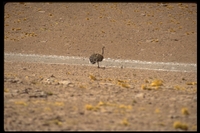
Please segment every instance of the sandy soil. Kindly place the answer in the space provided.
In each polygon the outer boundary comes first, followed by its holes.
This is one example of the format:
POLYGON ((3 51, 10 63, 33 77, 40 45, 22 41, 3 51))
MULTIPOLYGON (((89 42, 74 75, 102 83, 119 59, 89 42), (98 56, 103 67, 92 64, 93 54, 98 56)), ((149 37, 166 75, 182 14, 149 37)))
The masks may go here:
POLYGON ((197 118, 197 96, 196 94, 197 88, 196 84, 192 85, 192 82, 196 82, 196 73, 160 72, 143 70, 125 69, 114 68, 104 69, 97 69, 96 67, 92 67, 65 65, 52 65, 32 63, 5 63, 5 75, 4 82, 5 86, 4 91, 4 126, 5 130, 176 130, 173 126, 174 122, 178 121, 187 124, 188 130, 196 130, 197 118), (162 80, 164 85, 155 87, 150 86, 155 79, 162 80), (189 111, 189 115, 180 111, 185 108, 189 111), (191 85, 186 84, 191 83, 191 85))
POLYGON ((175 3, 163 5, 159 3, 121 3, 123 4, 115 3, 48 3, 7 3, 5 7, 5 52, 56 55, 68 55, 89 57, 94 52, 101 52, 102 46, 105 46, 105 57, 120 59, 129 59, 151 61, 173 62, 192 63, 196 63, 197 59, 197 5, 193 3, 175 3))
MULTIPOLYGON (((188 130, 197 130, 197 72, 173 72, 114 68, 97 69, 96 64, 94 67, 62 64, 46 64, 22 62, 8 62, 4 59, 4 130, 8 131, 41 130, 54 130, 58 131, 79 130, 171 130, 177 131, 188 130)), ((170 4, 154 3, 58 3, 9 3, 5 5, 4 41, 5 53, 19 53, 49 55, 75 56, 88 57, 94 52, 101 52, 102 45, 106 47, 105 52, 105 58, 168 62, 191 63, 197 63, 197 5, 193 3, 174 3, 170 4)))

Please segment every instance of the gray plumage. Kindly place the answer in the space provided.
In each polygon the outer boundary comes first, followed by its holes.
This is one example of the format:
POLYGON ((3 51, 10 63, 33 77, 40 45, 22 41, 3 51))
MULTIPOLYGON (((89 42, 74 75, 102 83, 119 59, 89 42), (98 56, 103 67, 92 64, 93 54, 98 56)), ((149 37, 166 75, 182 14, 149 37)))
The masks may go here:
POLYGON ((99 53, 92 54, 89 58, 90 62, 93 64, 97 63, 98 65, 98 69, 99 67, 99 62, 100 62, 105 58, 103 56, 104 52, 104 48, 106 47, 102 47, 102 54, 97 54, 99 53))

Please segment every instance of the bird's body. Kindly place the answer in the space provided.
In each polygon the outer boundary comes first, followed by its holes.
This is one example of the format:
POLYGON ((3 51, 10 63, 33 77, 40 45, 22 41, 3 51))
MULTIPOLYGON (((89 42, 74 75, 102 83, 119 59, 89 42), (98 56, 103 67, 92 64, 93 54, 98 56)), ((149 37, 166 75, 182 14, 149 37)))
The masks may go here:
POLYGON ((102 61, 104 57, 100 54, 96 53, 98 54, 92 54, 90 57, 90 61, 93 65, 94 64, 97 62, 102 61))
POLYGON ((104 52, 104 48, 106 47, 103 47, 102 50, 102 54, 97 54, 99 53, 92 54, 89 58, 90 62, 93 64, 97 63, 98 65, 98 69, 99 67, 99 62, 100 62, 105 58, 103 56, 104 52))

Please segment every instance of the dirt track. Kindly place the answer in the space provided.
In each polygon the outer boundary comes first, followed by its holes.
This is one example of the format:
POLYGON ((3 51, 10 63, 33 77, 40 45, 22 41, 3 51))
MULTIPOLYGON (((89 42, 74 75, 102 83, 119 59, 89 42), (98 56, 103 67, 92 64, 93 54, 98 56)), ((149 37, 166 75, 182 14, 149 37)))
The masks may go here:
MULTIPOLYGON (((182 63, 164 62, 150 62, 135 60, 119 60, 107 58, 108 59, 104 58, 103 62, 100 62, 100 66, 103 67, 111 67, 126 68, 150 70, 165 71, 184 72, 197 72, 197 65, 195 64, 182 63)), ((78 57, 70 56, 62 56, 48 55, 50 56, 45 55, 21 54, 9 53, 5 53, 4 55, 4 59, 8 62, 29 62, 38 63, 57 64, 64 64, 77 65, 94 66, 89 62, 89 58, 78 57)))
MULTIPOLYGON (((190 72, 181 72, 142 70, 130 68, 123 68, 105 67, 105 69, 97 69, 96 63, 94 66, 84 66, 64 64, 52 64, 9 61, 5 58, 4 63, 4 131, 13 131, 47 130, 56 131, 81 130, 131 130, 135 131, 152 130, 173 130, 177 131, 188 130, 197 130, 197 75, 196 71, 190 72)), ((196 64, 197 58, 196 59, 197 50, 196 25, 197 5, 193 3, 175 3, 171 4, 151 3, 106 3, 88 3, 84 4, 80 3, 10 3, 5 6, 5 35, 4 39, 5 43, 5 53, 17 53, 30 54, 51 55, 89 57, 94 52, 100 52, 101 47, 105 45, 105 58, 148 61, 153 62, 168 62, 192 64, 196 64)))

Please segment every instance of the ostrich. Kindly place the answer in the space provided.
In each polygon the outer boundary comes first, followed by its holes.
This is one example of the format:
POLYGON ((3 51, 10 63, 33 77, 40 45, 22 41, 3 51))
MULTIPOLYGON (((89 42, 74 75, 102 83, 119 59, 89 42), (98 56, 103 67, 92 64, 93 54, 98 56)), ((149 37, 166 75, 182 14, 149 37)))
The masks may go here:
POLYGON ((99 62, 100 62, 105 58, 103 57, 104 51, 104 47, 105 49, 104 45, 102 48, 102 54, 97 54, 99 53, 92 54, 89 58, 90 62, 93 64, 95 64, 97 61, 98 67, 99 69, 100 67, 99 66, 99 62))

